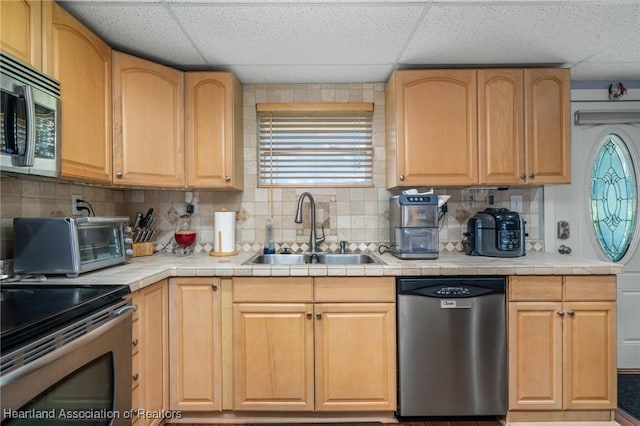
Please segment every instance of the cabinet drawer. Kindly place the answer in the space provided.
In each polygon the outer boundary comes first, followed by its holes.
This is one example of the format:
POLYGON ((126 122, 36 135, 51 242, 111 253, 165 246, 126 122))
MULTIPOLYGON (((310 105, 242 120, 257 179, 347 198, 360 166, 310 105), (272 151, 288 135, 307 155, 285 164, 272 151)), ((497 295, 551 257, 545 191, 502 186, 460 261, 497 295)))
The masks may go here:
POLYGON ((347 278, 341 277, 323 277, 321 278, 315 278, 314 295, 314 301, 320 302, 394 302, 395 298, 394 277, 375 278, 369 277, 351 277, 347 278))
POLYGON ((233 280, 233 302, 276 302, 280 303, 293 302, 313 302, 313 282, 311 277, 298 277, 246 278, 240 277, 233 280))
POLYGON ((586 276, 566 276, 564 288, 564 300, 569 301, 595 301, 616 300, 616 275, 610 275, 602 276, 594 275, 586 276))
POLYGON ((509 301, 562 301, 562 276, 513 276, 509 278, 508 290, 509 294, 509 301))

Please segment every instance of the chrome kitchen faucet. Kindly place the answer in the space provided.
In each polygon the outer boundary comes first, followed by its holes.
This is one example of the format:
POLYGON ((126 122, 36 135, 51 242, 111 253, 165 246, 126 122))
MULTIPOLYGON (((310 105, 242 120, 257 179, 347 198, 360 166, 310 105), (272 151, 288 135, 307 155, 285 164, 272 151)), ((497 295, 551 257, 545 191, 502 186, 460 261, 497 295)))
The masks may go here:
POLYGON ((317 238, 316 223, 316 215, 315 202, 313 196, 309 192, 305 192, 300 195, 298 201, 297 210, 295 219, 295 223, 299 223, 299 224, 303 222, 302 215, 302 208, 304 199, 306 196, 309 200, 310 206, 311 221, 310 228, 310 248, 312 253, 317 252, 317 244, 325 241, 324 229, 322 237, 317 238))

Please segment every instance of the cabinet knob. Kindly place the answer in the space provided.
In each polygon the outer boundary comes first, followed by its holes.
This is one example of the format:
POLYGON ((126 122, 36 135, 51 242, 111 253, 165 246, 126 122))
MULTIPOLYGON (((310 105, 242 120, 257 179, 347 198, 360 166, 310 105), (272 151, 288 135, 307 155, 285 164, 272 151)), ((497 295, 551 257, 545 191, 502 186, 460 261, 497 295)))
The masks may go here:
POLYGON ((116 173, 116 177, 120 179, 123 178, 123 172, 119 171, 117 172, 116 173))
POLYGON ((134 373, 132 376, 132 379, 135 381, 137 381, 139 377, 139 374, 138 373, 134 373))
POLYGON ((322 314, 323 313, 319 312, 317 314, 316 312, 316 317, 318 320, 322 319, 322 314))
POLYGON ((567 314, 572 317, 576 316, 575 315, 575 312, 573 311, 568 311, 567 314))
POLYGON ((217 291, 218 289, 218 288, 217 284, 212 284, 211 287, 213 290, 213 291, 217 291))
POLYGON ((557 313, 560 317, 564 317, 565 313, 564 311, 558 311, 557 313))
POLYGON ((231 177, 229 176, 225 176, 225 180, 226 182, 230 182, 231 181, 231 177))
POLYGON ((404 175, 400 175, 399 177, 400 181, 404 181, 405 180, 405 176, 404 175))
POLYGON ((132 346, 136 347, 137 346, 139 342, 138 339, 134 339, 132 342, 132 346))
POLYGON ((536 175, 532 173, 528 175, 528 177, 529 179, 533 179, 535 176, 536 175))
POLYGON ((526 174, 524 173, 523 172, 520 176, 521 180, 524 180, 522 181, 526 180, 526 174))
POLYGON ((313 316, 312 312, 307 312, 306 315, 307 319, 312 319, 313 317, 313 316))

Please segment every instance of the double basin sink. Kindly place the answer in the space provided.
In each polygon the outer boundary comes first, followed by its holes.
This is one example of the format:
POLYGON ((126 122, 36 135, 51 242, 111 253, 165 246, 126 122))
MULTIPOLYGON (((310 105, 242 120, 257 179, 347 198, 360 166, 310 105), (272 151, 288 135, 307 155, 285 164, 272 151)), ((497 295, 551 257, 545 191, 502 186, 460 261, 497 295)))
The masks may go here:
POLYGON ((259 254, 244 262, 245 265, 257 264, 278 265, 300 265, 311 264, 334 265, 350 265, 373 264, 383 264, 385 263, 369 254, 349 253, 344 254, 330 253, 304 253, 302 254, 259 254))

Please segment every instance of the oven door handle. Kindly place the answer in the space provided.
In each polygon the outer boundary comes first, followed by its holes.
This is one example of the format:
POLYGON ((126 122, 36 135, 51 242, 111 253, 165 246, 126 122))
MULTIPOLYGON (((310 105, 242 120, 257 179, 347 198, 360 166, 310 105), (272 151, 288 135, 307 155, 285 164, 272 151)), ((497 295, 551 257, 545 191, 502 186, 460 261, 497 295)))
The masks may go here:
POLYGON ((114 316, 116 317, 120 316, 125 313, 129 311, 131 311, 135 312, 137 309, 137 305, 126 305, 128 306, 124 306, 114 311, 114 316))

